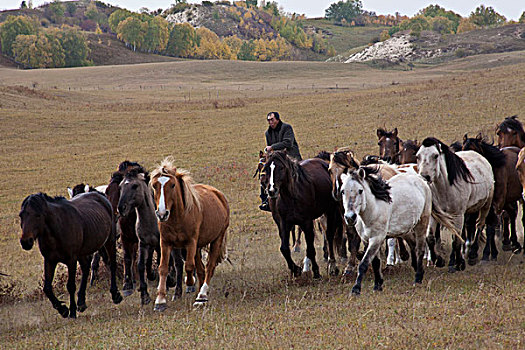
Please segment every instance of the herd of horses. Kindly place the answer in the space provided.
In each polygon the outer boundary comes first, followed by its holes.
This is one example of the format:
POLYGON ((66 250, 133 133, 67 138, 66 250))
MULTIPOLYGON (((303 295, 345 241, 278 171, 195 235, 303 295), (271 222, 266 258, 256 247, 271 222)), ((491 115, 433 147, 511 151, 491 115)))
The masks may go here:
MULTIPOLYGON (((487 237, 481 261, 496 260, 498 253, 495 238, 497 230, 501 226, 503 249, 518 252, 522 249, 517 237, 515 221, 525 182, 525 132, 517 117, 507 117, 497 128, 497 147, 480 135, 449 146, 431 136, 422 142, 399 139, 397 130, 377 129, 379 156, 368 156, 359 162, 350 148, 343 147, 332 153, 322 152, 316 157, 297 162, 280 151, 260 155, 258 170, 261 185, 268 194, 272 217, 278 228, 281 241, 280 250, 292 275, 312 274, 314 279, 322 277, 316 259, 314 224, 322 222, 328 273, 333 276, 339 275, 336 254, 346 257, 346 250, 351 254, 343 274, 347 279, 357 271, 352 293, 360 295, 362 280, 371 263, 374 273, 374 290, 383 290, 383 280, 379 250, 387 240, 388 262, 393 263, 394 246, 403 260, 411 259, 416 285, 423 280, 425 259, 440 268, 445 265, 441 240, 441 226, 452 232, 452 249, 449 260, 449 272, 465 270, 466 263, 477 264, 479 239, 487 237), (305 235, 306 254, 301 267, 293 261, 289 237, 297 225, 305 235), (364 253, 358 254, 363 243, 364 253)), ((188 171, 176 168, 172 157, 167 157, 151 174, 138 163, 125 161, 120 164, 107 185, 95 189, 83 184, 68 189, 71 199, 38 193, 25 197, 20 210, 21 233, 20 242, 23 249, 30 250, 36 240, 44 260, 44 292, 56 310, 64 317, 74 318, 87 307, 85 297, 90 269, 93 283, 96 278, 100 258, 110 267, 111 277, 110 290, 113 302, 118 305, 123 299, 116 282, 117 258, 116 242, 120 239, 124 260, 123 296, 129 296, 134 292, 137 276, 142 306, 150 303, 147 280, 159 280, 154 310, 163 312, 167 306, 167 288, 175 287, 173 300, 182 297, 183 269, 186 273, 186 292, 195 292, 195 275, 199 281, 199 292, 193 306, 205 305, 216 266, 227 258, 227 232, 230 218, 229 205, 224 195, 212 186, 194 183, 188 171), (58 262, 68 267, 67 289, 70 296, 69 307, 56 298, 51 287, 58 262), (81 284, 75 302, 77 261, 82 271, 81 284), (159 260, 158 275, 152 265, 155 251, 159 260), (205 267, 201 249, 207 249, 207 261, 205 267)))

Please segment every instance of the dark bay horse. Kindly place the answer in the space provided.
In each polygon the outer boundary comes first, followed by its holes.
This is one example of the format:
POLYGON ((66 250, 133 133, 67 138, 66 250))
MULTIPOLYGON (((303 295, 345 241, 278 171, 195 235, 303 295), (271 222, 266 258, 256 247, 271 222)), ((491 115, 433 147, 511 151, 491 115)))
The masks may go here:
POLYGON ((381 128, 377 129, 378 144, 380 151, 380 158, 385 161, 389 163, 395 164, 399 164, 399 154, 401 147, 402 140, 398 136, 398 131, 396 127, 394 130, 389 132, 381 128))
POLYGON ((151 187, 153 188, 155 201, 157 208, 156 214, 159 221, 161 256, 161 261, 159 267, 159 280, 158 293, 155 303, 155 311, 162 311, 166 310, 166 283, 170 254, 173 248, 186 248, 185 266, 187 291, 194 290, 194 283, 193 272, 196 268, 200 286, 200 291, 193 306, 204 305, 208 300, 209 285, 217 265, 226 258, 227 229, 229 225, 230 214, 229 205, 224 195, 218 190, 211 186, 202 184, 195 184, 187 171, 178 169, 174 166, 172 157, 168 157, 152 173, 151 187), (208 261, 205 268, 203 264, 200 250, 209 245, 208 261))
POLYGON ((517 203, 521 198, 522 194, 522 188, 516 166, 519 149, 515 147, 508 147, 500 149, 485 140, 481 134, 474 138, 469 138, 465 133, 463 144, 463 150, 472 150, 478 152, 488 160, 492 167, 495 182, 494 187, 494 194, 492 207, 492 211, 487 219, 487 244, 484 251, 482 260, 488 260, 489 256, 495 260, 498 253, 495 243, 495 226, 497 226, 498 220, 496 216, 500 216, 503 210, 510 216, 503 216, 503 245, 510 245, 512 250, 521 251, 521 246, 517 239, 516 231, 517 203), (509 239, 509 217, 510 217, 510 242, 509 239))
POLYGON ((416 155, 418 150, 419 150, 420 144, 416 141, 418 140, 407 140, 401 142, 401 148, 399 152, 399 160, 400 164, 404 164, 417 163, 417 159, 416 155))
POLYGON ((326 162, 317 158, 308 159, 298 162, 287 156, 285 152, 275 151, 270 156, 263 170, 266 175, 263 184, 270 198, 270 206, 273 218, 278 227, 281 241, 280 251, 284 257, 293 276, 298 277, 301 273, 300 267, 296 265, 291 256, 289 244, 290 231, 294 225, 298 225, 304 232, 307 246, 303 272, 308 272, 312 269, 314 278, 320 278, 319 267, 315 259, 314 234, 314 228, 313 221, 324 214, 327 220, 327 230, 326 235, 329 254, 329 268, 330 274, 334 275, 338 273, 334 253, 334 248, 333 244, 335 231, 342 221, 339 214, 336 201, 332 198, 330 177, 328 173, 328 166, 326 162))
POLYGON ((497 143, 499 148, 514 146, 520 148, 525 147, 525 132, 522 123, 517 119, 517 115, 515 115, 510 117, 506 117, 503 122, 499 124, 496 128, 496 134, 498 139, 497 143))
POLYGON ((40 251, 44 258, 44 285, 43 290, 55 309, 64 317, 76 318, 76 311, 82 312, 87 309, 85 295, 92 254, 104 248, 110 260, 111 280, 110 290, 114 304, 120 303, 122 299, 116 284, 116 233, 111 206, 108 200, 101 194, 91 192, 74 197, 70 202, 63 197, 50 197, 42 193, 33 194, 24 199, 19 213, 22 231, 20 239, 21 246, 25 250, 31 250, 36 239, 39 246, 40 251), (52 287, 55 270, 58 263, 64 263, 68 269, 68 276, 67 289, 70 296, 70 304, 69 308, 54 295, 52 287), (82 272, 82 279, 78 294, 78 306, 75 300, 77 260, 80 265, 82 272))
MULTIPOLYGON (((127 217, 131 211, 136 212, 136 233, 139 243, 138 269, 140 282, 141 302, 143 305, 148 304, 151 300, 147 291, 147 283, 145 277, 145 271, 150 276, 155 276, 152 266, 153 253, 155 250, 160 257, 160 238, 152 192, 149 187, 149 174, 141 172, 137 169, 131 169, 125 176, 120 185, 120 191, 121 193, 118 205, 118 210, 122 217, 127 217)), ((175 261, 176 275, 176 286, 174 299, 182 296, 182 274, 183 262, 179 249, 172 250, 173 259, 170 264, 170 268, 175 261)), ((168 285, 173 287, 172 277, 170 274, 168 285)))

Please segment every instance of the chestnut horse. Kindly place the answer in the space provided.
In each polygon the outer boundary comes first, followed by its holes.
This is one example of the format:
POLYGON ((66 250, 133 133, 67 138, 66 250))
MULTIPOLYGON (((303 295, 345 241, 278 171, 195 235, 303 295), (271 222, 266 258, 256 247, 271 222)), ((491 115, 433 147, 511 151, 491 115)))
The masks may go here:
POLYGON ((115 226, 111 206, 106 197, 99 193, 91 192, 74 197, 70 202, 63 197, 52 198, 43 193, 39 193, 28 196, 23 201, 19 215, 22 229, 20 240, 21 245, 24 250, 31 250, 36 239, 39 246, 40 251, 44 258, 44 285, 43 290, 55 309, 64 317, 76 318, 76 311, 82 312, 87 309, 85 295, 92 254, 99 250, 105 249, 110 261, 111 279, 110 290, 114 304, 120 303, 122 299, 116 284, 116 249, 115 226), (68 269, 67 289, 70 296, 70 304, 69 308, 54 295, 52 285, 56 267, 59 262, 66 265, 68 269), (75 300, 77 260, 80 265, 82 272, 82 279, 78 294, 78 305, 75 300))
POLYGON ((155 304, 155 311, 164 311, 166 307, 166 283, 170 254, 173 248, 186 248, 185 264, 187 292, 194 290, 194 283, 193 272, 196 266, 200 287, 200 291, 193 306, 204 305, 208 300, 209 285, 217 264, 226 258, 226 245, 230 214, 228 202, 222 192, 209 185, 195 184, 187 171, 174 167, 173 158, 167 157, 152 173, 151 187, 153 188, 155 201, 157 208, 156 214, 159 222, 161 254, 161 261, 159 267, 159 280, 158 293, 155 304), (208 261, 205 270, 200 253, 200 249, 209 245, 208 261))
POLYGON ((308 159, 298 162, 289 157, 282 151, 275 151, 270 156, 263 170, 266 175, 263 183, 269 196, 270 209, 274 220, 278 227, 281 243, 280 249, 293 276, 298 277, 301 273, 301 268, 292 260, 289 244, 290 231, 294 225, 299 225, 304 233, 307 246, 304 262, 303 272, 313 271, 314 278, 320 278, 319 267, 315 259, 314 232, 314 220, 325 214, 327 221, 327 229, 326 236, 329 254, 329 262, 328 266, 330 274, 334 275, 338 274, 334 253, 333 241, 335 231, 340 224, 341 218, 337 211, 337 204, 331 196, 331 184, 327 162, 317 158, 308 159))

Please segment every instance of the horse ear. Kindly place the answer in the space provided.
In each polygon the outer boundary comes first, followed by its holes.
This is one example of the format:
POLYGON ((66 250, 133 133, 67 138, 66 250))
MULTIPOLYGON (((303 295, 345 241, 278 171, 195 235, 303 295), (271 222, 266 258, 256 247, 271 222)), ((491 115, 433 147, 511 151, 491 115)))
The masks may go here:
POLYGON ((86 192, 86 193, 90 191, 90 189, 88 184, 86 184, 84 188, 84 192, 86 192))
POLYGON ((393 136, 396 137, 397 137, 398 133, 398 131, 397 127, 396 127, 393 132, 393 136))
POLYGON ((261 149, 259 152, 259 158, 263 158, 264 157, 264 153, 261 149))
POLYGON ((67 190, 70 198, 74 197, 73 196, 73 190, 69 187, 67 187, 67 190))
POLYGON ((384 133, 384 130, 380 128, 378 129, 377 130, 377 137, 379 138, 383 137, 384 133))
POLYGON ((483 137, 480 131, 476 137, 476 139, 481 141, 483 137))
POLYGON ((139 173, 137 176, 139 179, 145 181, 145 174, 143 173, 139 173))
POLYGON ((465 133, 463 138, 463 142, 466 142, 468 138, 468 133, 465 133))
POLYGON ((357 174, 360 178, 364 179, 366 177, 366 173, 364 169, 363 168, 359 168, 357 172, 357 174))
POLYGON ((345 172, 344 171, 341 175, 341 180, 344 184, 345 179, 348 178, 349 175, 345 172))

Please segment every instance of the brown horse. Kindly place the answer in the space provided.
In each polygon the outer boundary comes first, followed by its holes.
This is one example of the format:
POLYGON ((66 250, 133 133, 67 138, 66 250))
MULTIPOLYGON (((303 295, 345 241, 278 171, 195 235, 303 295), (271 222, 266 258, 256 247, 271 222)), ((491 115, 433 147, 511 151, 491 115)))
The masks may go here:
POLYGON ((76 311, 82 312, 87 309, 85 295, 92 254, 98 250, 105 249, 110 261, 111 279, 110 290, 114 304, 120 303, 122 299, 116 284, 116 250, 115 225, 110 203, 103 195, 95 192, 91 192, 74 197, 70 202, 63 197, 52 198, 42 193, 33 194, 25 198, 21 206, 20 216, 22 232, 20 239, 21 246, 25 250, 29 250, 33 247, 34 241, 38 241, 40 251, 44 258, 44 285, 43 290, 55 309, 64 317, 76 318, 76 311), (52 286, 55 270, 58 263, 64 263, 68 269, 67 289, 70 296, 70 304, 69 308, 54 295, 52 286), (82 279, 78 294, 78 307, 75 299, 77 260, 80 265, 82 272, 82 279))
POLYGON ((498 147, 501 148, 512 146, 518 147, 520 149, 525 146, 525 132, 522 123, 517 119, 517 115, 515 115, 510 117, 506 117, 503 122, 499 124, 496 128, 496 133, 498 140, 498 147))
POLYGON ((186 260, 185 264, 187 292, 194 289, 194 283, 193 272, 196 267, 200 285, 200 291, 193 306, 204 305, 208 300, 209 284, 214 273, 216 265, 226 258, 226 251, 227 229, 229 225, 229 205, 224 195, 212 186, 201 184, 194 184, 189 172, 176 168, 173 164, 173 159, 169 156, 152 173, 151 187, 153 188, 155 201, 157 208, 156 214, 159 222, 161 253, 161 261, 159 267, 160 278, 155 306, 155 311, 164 311, 166 307, 166 281, 171 250, 175 248, 186 248, 186 260), (210 245, 208 257, 208 262, 205 269, 200 255, 200 248, 210 245))
POLYGON ((398 136, 398 132, 397 128, 389 132, 381 128, 377 129, 378 144, 380 149, 380 158, 385 161, 389 163, 395 164, 399 164, 399 154, 401 147, 402 140, 398 136))
POLYGON ((407 140, 401 142, 401 148, 399 152, 399 162, 401 165, 406 164, 413 164, 417 163, 417 159, 416 154, 420 147, 420 144, 416 141, 418 140, 407 140))
POLYGON ((521 246, 517 239, 515 222, 517 215, 517 201, 521 199, 522 195, 522 188, 516 167, 519 149, 515 147, 506 147, 500 150, 499 148, 486 141, 480 133, 476 138, 469 138, 465 133, 463 144, 463 150, 474 150, 482 155, 488 160, 492 167, 495 182, 494 187, 494 194, 492 208, 492 212, 487 219, 487 245, 484 251, 482 260, 489 260, 489 254, 492 259, 496 260, 498 252, 494 242, 495 228, 497 224, 497 218, 491 215, 501 216, 503 209, 510 217, 510 242, 509 239, 509 219, 504 215, 503 224, 503 240, 504 250, 509 250, 506 246, 510 246, 513 251, 521 251, 521 246))
POLYGON ((307 246, 303 272, 313 271, 314 278, 320 278, 319 267, 315 259, 314 232, 314 220, 324 214, 327 220, 327 229, 326 236, 328 244, 329 258, 328 266, 330 274, 334 275, 338 274, 334 253, 333 243, 335 230, 340 223, 341 219, 337 212, 337 204, 331 196, 331 184, 326 162, 317 158, 308 159, 298 162, 287 156, 285 152, 275 151, 270 156, 263 170, 265 175, 263 184, 270 198, 270 206, 273 218, 278 227, 281 243, 280 249, 293 276, 298 277, 301 273, 301 269, 292 259, 289 245, 290 231, 294 225, 300 226, 304 233, 307 246))

